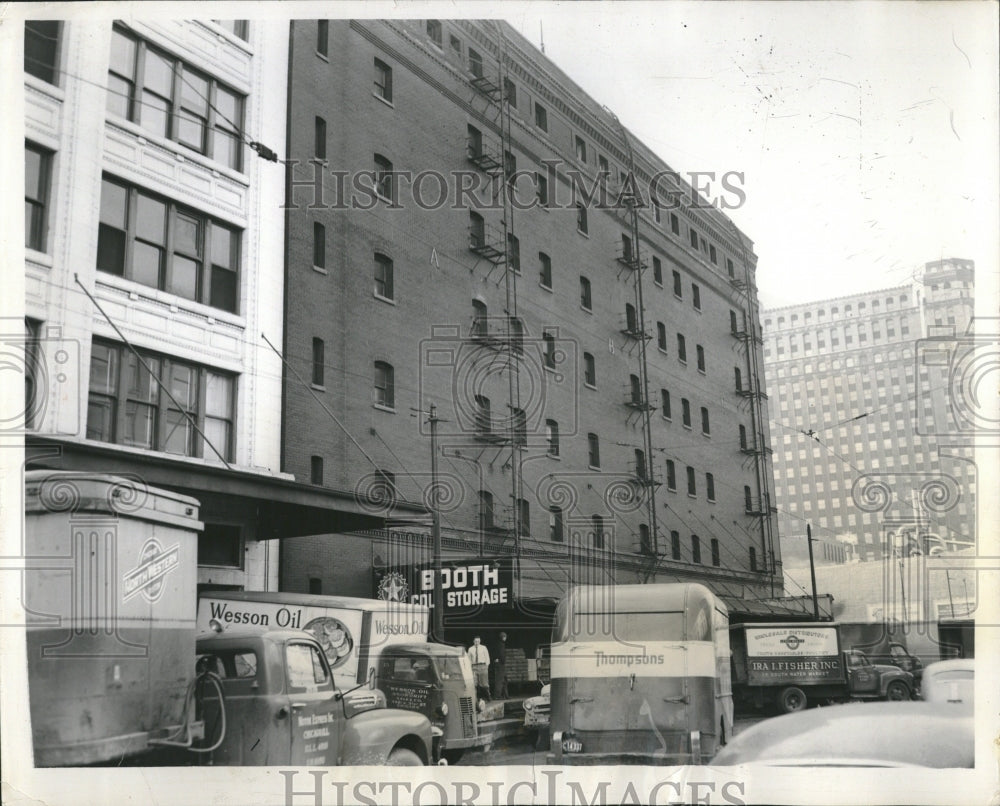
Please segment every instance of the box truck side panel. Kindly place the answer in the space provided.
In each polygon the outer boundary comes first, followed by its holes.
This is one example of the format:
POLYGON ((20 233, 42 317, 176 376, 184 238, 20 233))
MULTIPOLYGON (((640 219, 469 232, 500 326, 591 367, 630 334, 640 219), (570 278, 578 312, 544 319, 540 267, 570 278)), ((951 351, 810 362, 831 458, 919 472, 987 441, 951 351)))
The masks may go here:
POLYGON ((786 684, 811 685, 843 682, 844 674, 836 627, 749 627, 745 628, 747 684, 754 686, 773 686, 786 684))

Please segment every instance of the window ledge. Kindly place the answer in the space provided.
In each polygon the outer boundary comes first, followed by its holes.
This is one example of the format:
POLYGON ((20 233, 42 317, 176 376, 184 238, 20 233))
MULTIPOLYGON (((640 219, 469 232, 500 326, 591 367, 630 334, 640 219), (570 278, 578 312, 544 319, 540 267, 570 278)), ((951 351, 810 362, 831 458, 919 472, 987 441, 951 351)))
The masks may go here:
POLYGON ((373 403, 373 408, 390 413, 396 414, 396 410, 394 407, 390 407, 383 404, 377 403, 373 403))
POLYGON ((245 318, 237 314, 194 301, 125 278, 95 269, 95 287, 103 286, 128 294, 130 298, 143 299, 150 303, 167 306, 172 310, 183 311, 191 315, 240 328, 245 328, 247 324, 245 318))
POLYGON ((47 268, 52 268, 54 265, 54 259, 50 254, 33 249, 29 247, 25 247, 25 258, 26 262, 47 268))
POLYGON ((692 430, 692 426, 688 425, 683 425, 683 428, 686 430, 692 430))
POLYGON ((313 390, 324 392, 326 391, 325 385, 321 384, 311 383, 310 386, 313 390))
POLYGON ((546 285, 539 281, 539 287, 543 290, 549 293, 553 292, 552 286, 546 285))
POLYGON ((24 71, 23 75, 25 84, 40 93, 48 96, 54 100, 61 102, 65 101, 65 90, 61 87, 46 81, 24 71))
POLYGON ((322 53, 317 50, 315 50, 315 55, 319 58, 325 62, 329 63, 329 59, 328 55, 322 53))
POLYGON ((590 465, 588 465, 588 469, 596 471, 600 471, 601 470, 600 466, 590 465))
POLYGON ((586 307, 582 304, 581 303, 580 308, 580 309, 589 314, 593 314, 593 310, 591 306, 591 308, 586 307))
POLYGON ((372 96, 388 107, 394 109, 394 104, 389 100, 384 97, 373 91, 372 96))
POLYGON ((557 461, 561 461, 561 457, 557 454, 549 453, 548 452, 545 454, 547 458, 552 459, 557 461))
POLYGON ((585 382, 584 385, 585 387, 596 391, 597 389, 596 385, 585 382))
POLYGON ((682 296, 675 293, 673 295, 675 299, 676 299, 679 301, 683 301, 683 297, 682 296))
POLYGON ((329 271, 325 268, 314 265, 313 264, 312 268, 314 272, 325 275, 329 275, 329 271))
POLYGON ((686 359, 681 359, 679 358, 678 360, 680 364, 686 367, 687 366, 687 362, 686 359))
POLYGON ((706 370, 704 369, 699 368, 698 371, 700 375, 706 376, 707 374, 706 370))
POLYGON ((581 230, 578 226, 577 229, 577 233, 589 239, 590 237, 589 233, 587 231, 581 230))
POLYGON ((704 432, 705 431, 701 432, 702 436, 707 439, 710 439, 711 437, 710 433, 704 432))
POLYGON ((393 298, 384 297, 376 292, 373 292, 374 299, 378 300, 396 307, 397 303, 393 298))

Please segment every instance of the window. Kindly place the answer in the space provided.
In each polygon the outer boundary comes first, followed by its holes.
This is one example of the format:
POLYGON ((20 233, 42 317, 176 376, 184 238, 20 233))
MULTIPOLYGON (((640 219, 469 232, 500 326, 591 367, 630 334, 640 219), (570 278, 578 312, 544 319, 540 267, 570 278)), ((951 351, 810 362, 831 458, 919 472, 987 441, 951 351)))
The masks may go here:
POLYGON ((689 241, 691 246, 697 250, 699 241, 697 231, 693 228, 689 228, 689 241))
POLYGON ((700 291, 700 287, 696 284, 692 282, 692 297, 693 307, 697 310, 701 310, 700 291))
POLYGON ((520 534, 524 536, 530 536, 530 506, 528 500, 522 498, 517 500, 520 526, 520 534))
POLYGON ((751 490, 750 486, 746 485, 744 487, 744 497, 745 513, 753 513, 753 506, 751 490))
POLYGON ((657 334, 657 344, 659 349, 666 352, 667 348, 667 338, 665 324, 661 322, 656 322, 657 334))
POLYGON ((715 494, 714 475, 709 472, 706 475, 706 490, 707 498, 710 502, 714 502, 716 499, 715 494))
POLYGON ((241 168, 244 97, 225 87, 212 78, 154 48, 144 41, 117 27, 113 30, 108 82, 107 111, 134 122, 151 133, 174 141, 236 170, 241 168))
POLYGON ((309 595, 322 595, 322 579, 318 577, 309 577, 308 580, 309 595))
POLYGON ((483 490, 479 490, 479 524, 481 532, 488 532, 494 529, 494 498, 491 492, 483 490))
POLYGON ((677 333, 677 352, 679 361, 686 364, 686 341, 683 334, 677 333))
POLYGON ((732 334, 737 334, 739 329, 738 326, 738 320, 737 315, 735 311, 731 310, 730 313, 730 329, 732 334))
POLYGON ((630 374, 629 379, 630 401, 633 405, 639 406, 642 402, 641 384, 638 375, 630 374))
POLYGON ((577 159, 584 163, 587 163, 587 153, 585 141, 579 136, 575 136, 575 154, 577 159))
POLYGON ((638 318, 635 306, 630 303, 626 303, 625 308, 625 318, 626 332, 629 334, 637 337, 639 334, 639 329, 638 318))
POLYGON ((510 269, 519 274, 521 269, 520 262, 520 256, 519 239, 512 233, 507 233, 507 262, 510 269))
POLYGON ((514 176, 517 172, 517 167, 516 156, 508 150, 504 150, 504 172, 509 181, 513 180, 514 176))
POLYGON ((325 348, 323 339, 313 337, 312 342, 312 384, 320 387, 324 386, 325 369, 325 348))
POLYGON ((426 20, 426 31, 428 36, 435 45, 441 48, 442 42, 442 27, 439 20, 426 20))
POLYGON ((627 263, 631 262, 633 255, 631 238, 625 234, 621 234, 621 258, 627 263))
POLYGON ((380 253, 375 253, 374 258, 374 291, 375 295, 383 299, 390 300, 394 300, 394 267, 392 259, 385 255, 380 253))
POLYGON ((563 523, 563 511, 560 507, 552 506, 549 512, 549 537, 552 542, 563 542, 564 538, 563 523))
POLYGON ((679 532, 676 530, 671 530, 670 534, 671 542, 671 558, 674 560, 681 560, 681 545, 679 532))
POLYGON ((522 408, 512 407, 513 443, 518 446, 525 446, 527 442, 527 420, 526 413, 522 408))
POLYGON ((688 466, 686 467, 687 483, 687 491, 689 496, 696 496, 696 475, 693 467, 688 466))
POLYGON ((377 195, 383 199, 391 202, 395 201, 394 190, 393 167, 392 162, 380 154, 374 154, 374 189, 377 195))
POLYGON ((587 234, 588 230, 587 213, 585 206, 581 203, 576 203, 576 219, 578 231, 583 234, 587 234))
POLYGON ((672 270, 673 292, 676 297, 682 298, 682 282, 680 273, 676 270, 672 270))
POLYGON ((512 80, 508 77, 504 77, 503 82, 503 96, 505 101, 512 107, 517 108, 517 93, 516 86, 512 80))
POLYGON ((596 549, 603 549, 605 546, 605 531, 604 518, 600 515, 593 515, 591 519, 592 527, 592 546, 596 549))
POLYGON ((37 427, 36 419, 38 414, 42 412, 40 400, 35 397, 40 393, 39 344, 39 332, 41 325, 39 321, 25 317, 24 323, 25 332, 24 353, 24 427, 31 430, 37 427))
POLYGON ((744 451, 748 449, 747 438, 747 433, 745 425, 740 424, 739 427, 739 435, 740 449, 744 451))
POLYGON ((375 403, 380 406, 391 409, 395 408, 394 387, 394 369, 392 365, 382 361, 376 361, 374 365, 374 383, 375 403))
POLYGON ((124 277, 142 284, 231 312, 237 311, 240 232, 198 213, 181 207, 175 203, 105 177, 103 181, 100 205, 97 262, 98 270, 124 277))
POLYGON ((701 563, 700 540, 697 535, 691 535, 691 545, 692 563, 701 563))
POLYGON ((468 51, 469 68, 474 77, 481 78, 484 76, 483 63, 482 57, 477 51, 470 47, 468 51))
POLYGON ((248 20, 214 20, 216 23, 239 39, 247 42, 248 36, 248 20))
POLYGON ((475 425, 477 433, 484 435, 488 435, 492 433, 491 401, 488 397, 481 395, 476 395, 474 399, 475 405, 475 425))
POLYGON ((326 146, 327 142, 326 127, 326 123, 324 119, 319 116, 315 117, 314 129, 315 133, 314 138, 314 155, 317 160, 326 160, 327 151, 326 146))
POLYGON ((535 103, 534 108, 535 126, 543 131, 548 131, 547 114, 547 109, 542 105, 536 102, 535 103))
POLYGON ((55 85, 57 81, 60 29, 60 21, 27 20, 24 24, 24 71, 42 80, 55 85))
POLYGON ((676 479, 675 464, 673 460, 666 460, 667 482, 667 486, 668 490, 675 491, 676 489, 676 479))
POLYGON ((310 482, 315 485, 323 485, 323 458, 320 456, 314 455, 310 457, 310 482))
POLYGON ((639 524, 639 553, 646 555, 652 554, 652 544, 651 544, 649 528, 647 524, 639 524))
POLYGON ((233 458, 234 401, 236 389, 236 376, 217 372, 208 368, 143 350, 135 352, 117 344, 94 339, 91 356, 87 424, 87 438, 95 440, 182 455, 216 459, 216 450, 227 462, 233 458))
POLYGON ((47 211, 49 200, 51 157, 50 153, 29 143, 25 143, 25 247, 42 252, 46 251, 47 231, 47 211))
POLYGON ((720 548, 718 539, 712 538, 710 542, 712 566, 721 566, 720 548))
POLYGON ((600 460, 599 437, 595 433, 590 433, 587 435, 588 443, 588 463, 591 468, 600 468, 600 460))
POLYGON ((700 411, 701 413, 701 423, 702 433, 705 435, 709 435, 710 431, 709 412, 707 407, 701 407, 700 411))
POLYGON ((546 369, 556 369, 557 364, 555 338, 551 333, 543 333, 543 364, 546 369))
POLYGON ((481 215, 474 211, 470 211, 470 248, 474 250, 481 248, 485 246, 485 222, 481 215))
POLYGON ((696 345, 696 362, 698 371, 705 373, 706 370, 704 349, 702 345, 696 345))
POLYGON ((737 392, 743 391, 742 382, 741 371, 739 367, 734 367, 734 374, 735 388, 737 392))
POLYGON ((552 273, 551 260, 549 256, 543 252, 538 252, 539 262, 539 273, 540 277, 539 282, 542 287, 551 290, 552 286, 552 273))
POLYGON ((325 19, 317 20, 317 33, 316 52, 324 57, 328 56, 328 42, 329 22, 325 19))
POLYGON ((679 222, 679 217, 674 213, 670 213, 670 224, 671 232, 676 235, 679 235, 680 231, 679 222))
POLYGON ((595 357, 590 353, 586 352, 583 354, 584 364, 584 381, 587 386, 596 388, 596 372, 595 357))
POLYGON ((510 335, 512 350, 515 355, 523 355, 523 344, 524 328, 521 319, 517 317, 508 317, 510 335))
POLYGON ((587 277, 581 276, 580 279, 580 304, 582 308, 588 311, 592 311, 592 294, 590 281, 587 277))
POLYGON ((688 399, 682 397, 682 423, 684 427, 689 428, 691 427, 691 423, 690 404, 688 399))
POLYGON ((647 481, 647 472, 646 459, 644 451, 640 449, 634 449, 634 469, 636 478, 643 482, 647 481))
POLYGON ((391 104, 393 98, 392 75, 392 68, 384 62, 377 58, 374 58, 374 92, 376 96, 391 104))
POLYGON ((325 226, 318 222, 314 222, 313 233, 313 267, 322 269, 326 269, 326 249, 325 226))
POLYGON ((661 406, 662 416, 667 419, 671 419, 670 400, 670 394, 668 390, 661 388, 660 392, 661 394, 661 406))
POLYGON ((318 649, 308 644, 296 644, 290 643, 285 646, 287 677, 287 689, 289 693, 295 693, 308 691, 315 692, 320 684, 326 684, 328 679, 326 668, 322 660, 318 649))
MULTIPOLYGON (((212 523, 206 522, 197 542, 197 565, 243 569, 245 555, 242 528, 237 524, 212 523)), ((255 655, 251 652, 246 655, 254 664, 254 668, 245 669, 246 676, 253 676, 255 669, 255 655)), ((237 660, 242 656, 236 655, 237 660)))
POLYGON ((549 206, 549 187, 547 177, 540 172, 536 172, 535 176, 536 184, 536 194, 537 200, 540 206, 545 207, 549 206))
POLYGON ((548 455, 555 457, 559 456, 559 431, 558 424, 555 420, 546 419, 546 451, 548 455))
POLYGON ((734 263, 731 258, 726 258, 726 266, 728 275, 732 278, 735 277, 734 263))
POLYGON ((756 549, 750 546, 749 551, 749 565, 751 571, 758 571, 757 560, 756 549))
POLYGON ((652 259, 653 275, 654 282, 658 285, 662 286, 663 281, 662 272, 662 264, 659 258, 654 256, 652 259))

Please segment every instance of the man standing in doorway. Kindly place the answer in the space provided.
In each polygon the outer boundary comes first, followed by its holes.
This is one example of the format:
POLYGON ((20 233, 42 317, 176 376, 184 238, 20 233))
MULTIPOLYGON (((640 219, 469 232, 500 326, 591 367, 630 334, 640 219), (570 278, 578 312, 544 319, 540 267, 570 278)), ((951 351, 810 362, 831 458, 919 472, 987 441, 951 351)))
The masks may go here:
POLYGON ((499 636, 499 643, 497 647, 494 669, 494 699, 505 699, 509 697, 507 685, 506 668, 506 642, 507 636, 505 632, 501 632, 499 636))
POLYGON ((481 640, 479 636, 475 636, 473 644, 467 652, 472 665, 478 699, 489 700, 489 683, 488 676, 490 661, 489 649, 481 645, 481 640))

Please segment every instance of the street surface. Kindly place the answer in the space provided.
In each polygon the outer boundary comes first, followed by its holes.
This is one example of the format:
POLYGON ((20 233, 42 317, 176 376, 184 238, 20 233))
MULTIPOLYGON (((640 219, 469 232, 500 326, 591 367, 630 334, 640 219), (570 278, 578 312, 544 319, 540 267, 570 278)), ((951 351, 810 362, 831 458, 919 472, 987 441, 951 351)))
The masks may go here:
MULTIPOLYGON (((498 742, 493 748, 486 752, 481 749, 466 751, 459 763, 460 766, 544 765, 547 748, 535 749, 529 736, 512 736, 498 742)), ((734 722, 734 736, 744 730, 766 718, 761 716, 740 716, 734 722)))

